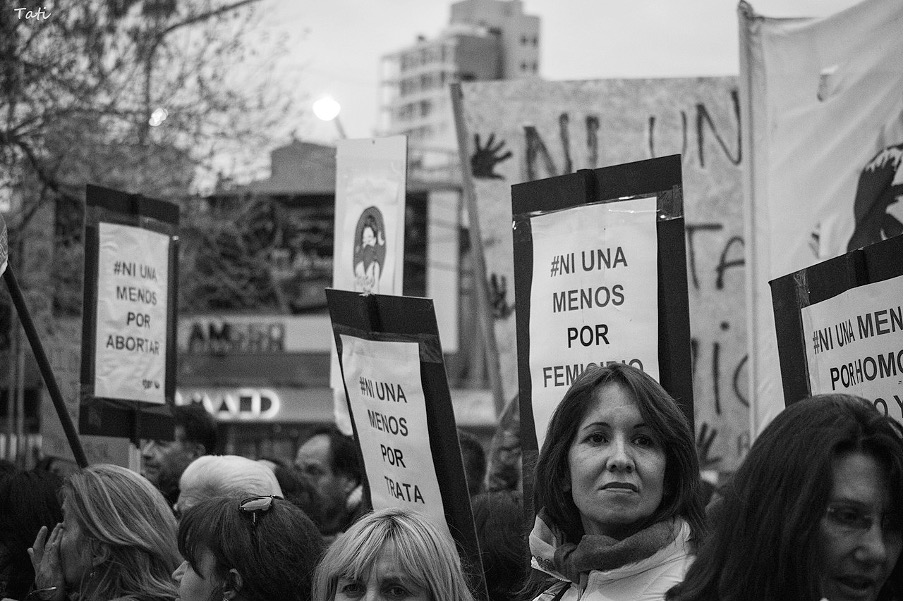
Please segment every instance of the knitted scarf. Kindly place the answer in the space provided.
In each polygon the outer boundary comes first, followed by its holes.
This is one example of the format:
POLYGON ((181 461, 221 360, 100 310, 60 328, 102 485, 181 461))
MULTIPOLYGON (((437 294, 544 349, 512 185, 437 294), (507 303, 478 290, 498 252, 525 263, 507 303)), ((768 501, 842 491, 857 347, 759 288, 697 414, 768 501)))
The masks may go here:
POLYGON ((604 571, 613 569, 648 558, 674 541, 681 529, 681 522, 673 519, 656 523, 622 540, 603 535, 584 535, 578 544, 567 542, 561 531, 552 524, 542 509, 536 519, 534 527, 530 535, 530 549, 535 567, 559 579, 575 583, 584 589, 590 570, 604 571))

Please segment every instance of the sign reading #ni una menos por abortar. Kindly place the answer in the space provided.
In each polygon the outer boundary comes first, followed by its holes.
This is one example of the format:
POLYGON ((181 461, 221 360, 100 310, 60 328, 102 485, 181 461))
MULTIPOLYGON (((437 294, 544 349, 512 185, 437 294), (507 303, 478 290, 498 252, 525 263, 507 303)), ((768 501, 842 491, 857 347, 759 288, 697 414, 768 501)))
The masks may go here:
POLYGON ((901 294, 903 277, 898 277, 855 287, 824 301, 802 308, 801 315, 811 393, 846 393, 864 397, 872 401, 880 411, 902 423, 902 329, 902 311, 901 294))
POLYGON ((98 260, 97 323, 94 397, 165 404, 168 277, 170 236, 141 228, 119 224, 103 222, 98 224, 99 247, 98 260))

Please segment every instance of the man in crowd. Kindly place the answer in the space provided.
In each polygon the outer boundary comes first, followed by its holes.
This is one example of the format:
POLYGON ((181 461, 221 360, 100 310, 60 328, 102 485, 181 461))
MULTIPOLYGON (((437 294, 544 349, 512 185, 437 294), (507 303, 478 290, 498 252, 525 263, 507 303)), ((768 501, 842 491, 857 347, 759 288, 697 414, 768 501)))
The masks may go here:
POLYGON ((179 480, 186 467, 193 461, 201 456, 215 453, 217 444, 217 431, 215 418, 199 404, 174 406, 173 411, 175 424, 173 441, 153 440, 146 442, 142 450, 142 475, 159 489, 171 507, 175 504, 179 496, 179 480))
POLYGON ((320 529, 324 535, 333 535, 343 531, 367 509, 362 507, 361 470, 358 461, 356 446, 353 439, 343 434, 334 426, 319 429, 298 449, 294 467, 307 478, 316 490, 322 504, 320 529))
POLYGON ((481 493, 485 490, 484 483, 487 466, 486 454, 481 443, 478 438, 470 433, 459 429, 458 434, 459 442, 467 484, 469 497, 473 497, 481 493))

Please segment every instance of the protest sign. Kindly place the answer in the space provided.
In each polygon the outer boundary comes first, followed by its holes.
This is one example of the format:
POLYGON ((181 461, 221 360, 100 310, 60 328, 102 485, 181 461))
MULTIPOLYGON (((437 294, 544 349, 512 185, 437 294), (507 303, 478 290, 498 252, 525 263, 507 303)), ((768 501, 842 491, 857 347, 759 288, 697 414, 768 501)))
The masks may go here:
POLYGON ((885 414, 902 423, 902 321, 901 298, 902 280, 902 239, 900 235, 771 281, 778 347, 786 405, 808 396, 823 393, 848 393, 869 399, 885 414))
MULTIPOLYGON (((383 138, 342 140, 337 143, 335 228, 333 260, 333 288, 364 293, 402 294, 404 255, 405 200, 407 165, 407 139, 404 135, 383 138)), ((338 356, 335 352, 331 354, 331 386, 334 391, 335 410, 337 426, 348 435, 351 431, 345 402, 341 393, 342 384, 337 361, 338 356)))
POLYGON ((590 363, 604 365, 611 361, 626 363, 646 371, 658 381, 658 347, 656 257, 656 197, 647 197, 615 203, 581 205, 563 211, 547 213, 530 219, 531 236, 533 241, 533 269, 530 304, 530 367, 535 429, 538 443, 541 448, 547 424, 554 409, 571 384, 590 363))
MULTIPOLYGON (((402 507, 419 512, 443 532, 449 533, 459 545, 465 564, 476 569, 482 566, 476 536, 433 304, 430 299, 381 295, 364 295, 327 288, 327 299, 340 361, 348 410, 365 474, 365 492, 373 508, 402 507)), ((481 569, 478 591, 485 592, 481 569)))
POLYGON ((678 155, 514 185, 512 191, 516 299, 518 304, 519 393, 522 422, 522 443, 526 449, 540 449, 548 420, 566 390, 588 364, 626 363, 647 371, 675 397, 693 426, 693 415, 687 289, 681 195, 681 163, 678 155))
POLYGON ((88 434, 138 438, 172 438, 172 419, 165 406, 173 403, 175 391, 176 274, 178 207, 170 203, 88 185, 85 246, 85 272, 81 377, 82 391, 81 432, 88 434))
POLYGON ((804 340, 813 343, 806 346, 810 390, 814 393, 849 393, 871 399, 882 412, 902 423, 902 314, 901 302, 902 276, 893 279, 854 288, 830 299, 801 309, 804 340))
POLYGON ((518 392, 514 274, 510 205, 512 184, 651 158, 681 153, 693 380, 695 423, 701 438, 701 461, 709 468, 731 472, 742 460, 750 444, 747 375, 747 333, 745 313, 744 229, 741 188, 742 184, 738 82, 737 77, 692 77, 684 78, 547 81, 532 79, 461 83, 461 111, 455 115, 465 129, 462 167, 472 175, 477 205, 476 212, 483 239, 489 295, 506 401, 513 399, 518 392))
POLYGON ((518 370, 526 516, 531 516, 532 470, 551 414, 573 380, 591 363, 623 362, 633 365, 652 375, 675 398, 693 429, 694 412, 680 156, 675 155, 514 185, 512 189, 513 236, 518 355, 518 370))

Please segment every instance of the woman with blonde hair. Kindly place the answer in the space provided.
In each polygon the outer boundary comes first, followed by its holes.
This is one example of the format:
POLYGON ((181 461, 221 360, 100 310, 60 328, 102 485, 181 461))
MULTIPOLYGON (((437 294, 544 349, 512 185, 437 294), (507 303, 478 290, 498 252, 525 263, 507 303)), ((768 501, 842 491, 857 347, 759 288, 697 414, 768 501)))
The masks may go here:
POLYGON ((312 599, 317 600, 473 600, 462 569, 461 562, 453 542, 418 514, 407 510, 392 508, 374 512, 361 518, 333 542, 315 572, 312 599))
POLYGON ((35 571, 35 588, 29 599, 54 600, 72 599, 83 600, 172 600, 176 598, 176 588, 170 576, 180 562, 176 541, 176 522, 162 495, 150 482, 136 473, 118 466, 101 464, 82 469, 71 476, 62 488, 63 508, 63 522, 56 525, 49 535, 46 526, 42 528, 29 552, 35 571))

